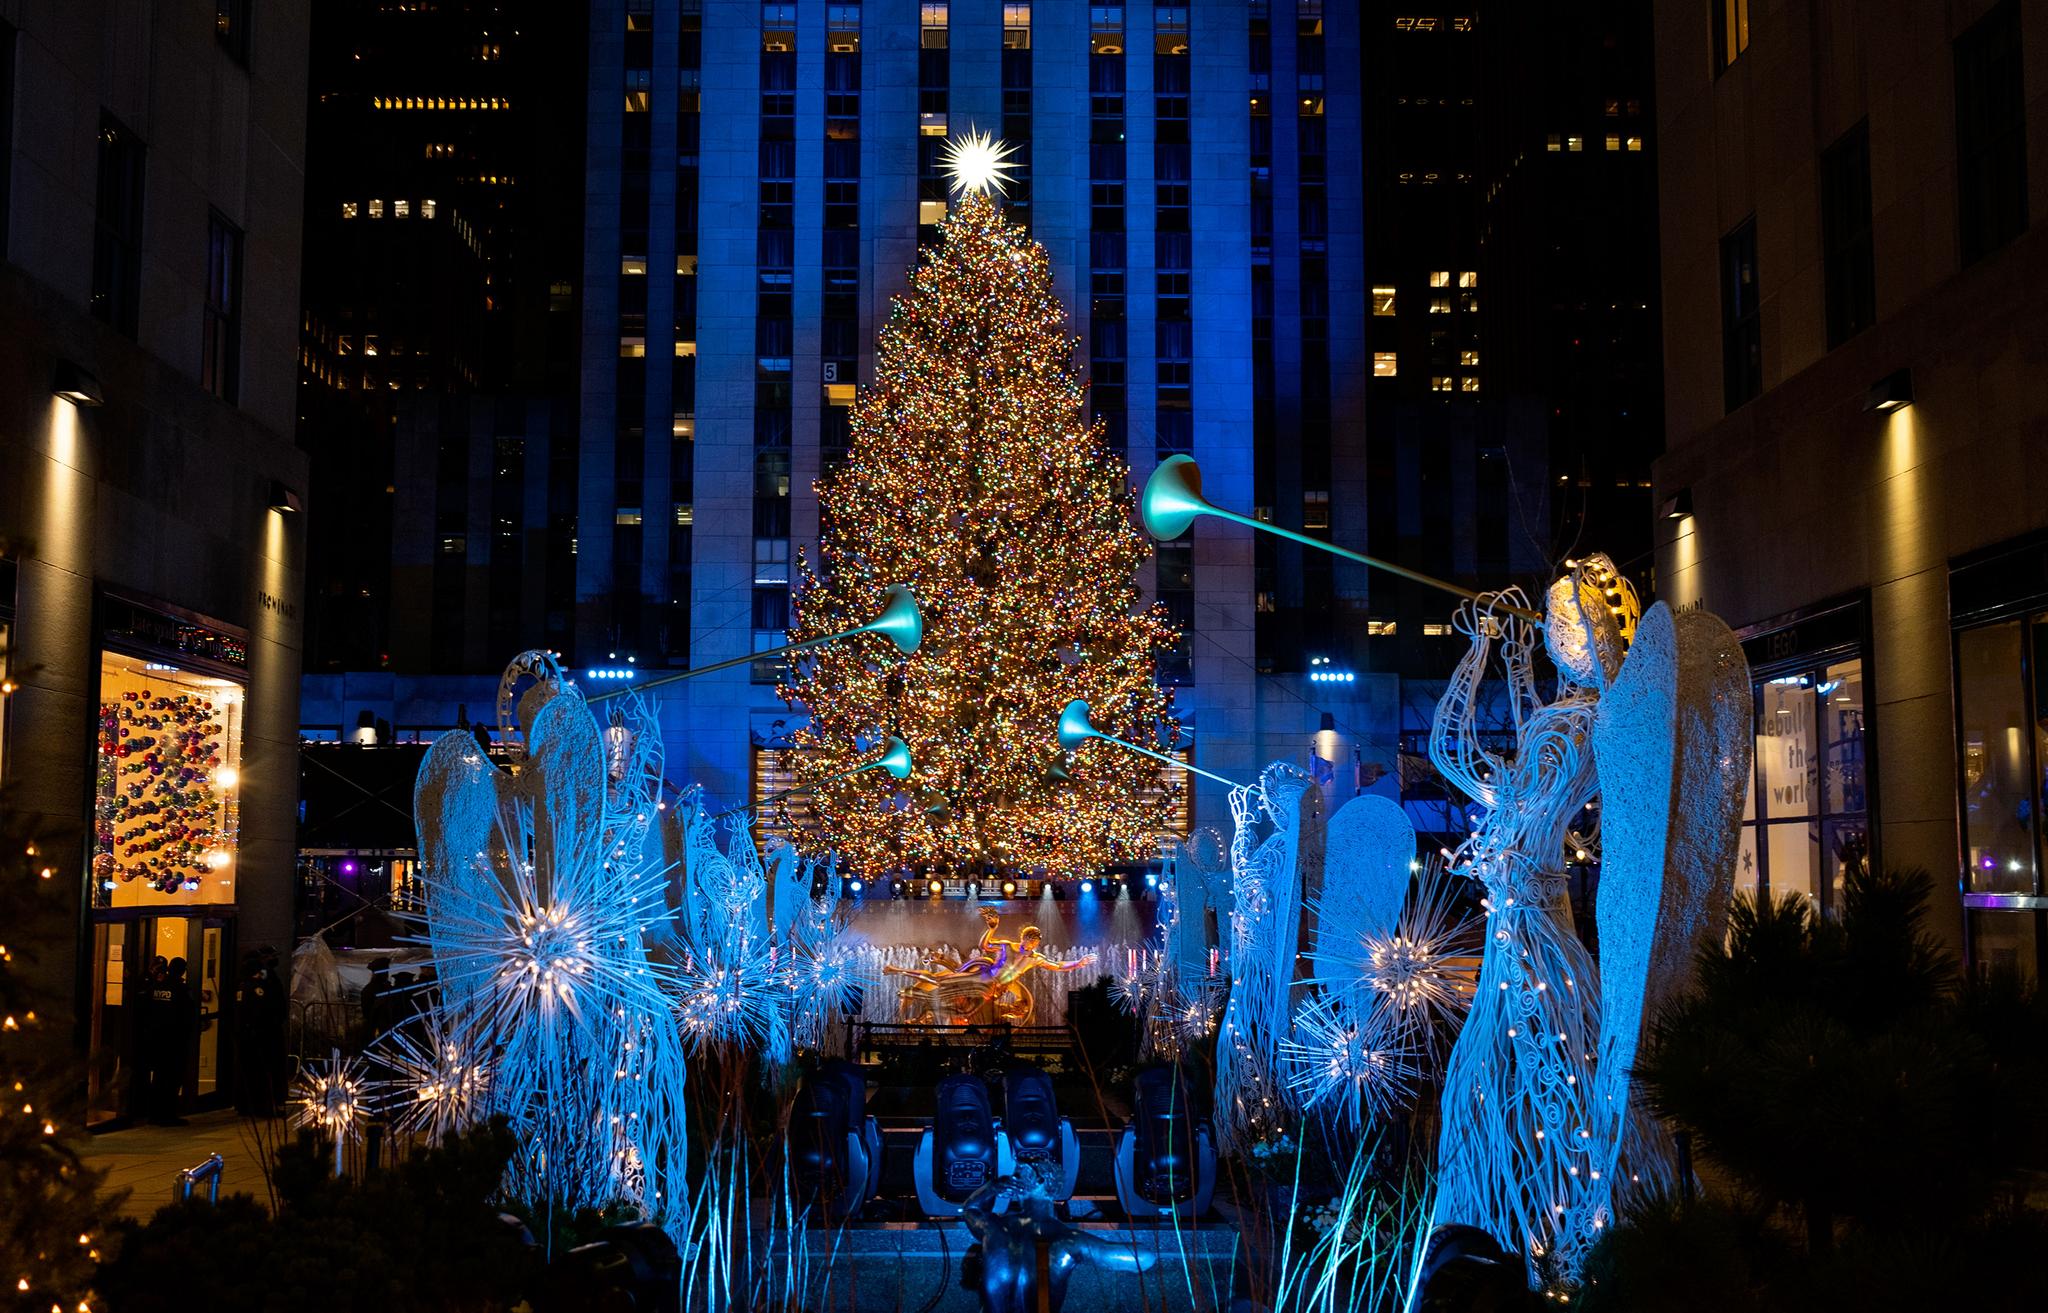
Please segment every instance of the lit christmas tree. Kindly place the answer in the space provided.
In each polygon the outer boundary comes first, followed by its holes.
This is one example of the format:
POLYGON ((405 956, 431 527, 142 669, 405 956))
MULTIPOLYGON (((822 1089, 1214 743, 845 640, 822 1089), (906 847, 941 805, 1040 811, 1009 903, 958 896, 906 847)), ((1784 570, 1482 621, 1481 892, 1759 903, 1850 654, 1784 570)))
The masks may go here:
MULTIPOLYGON (((33 938, 69 934, 70 921, 61 908, 61 891, 78 883, 78 872, 56 856, 69 846, 40 836, 31 818, 15 812, 5 791, 0 789, 0 1310, 90 1312, 101 1307, 93 1290, 101 1257, 100 1206, 95 1197, 101 1177, 81 1163, 72 1145, 84 1128, 73 1090, 81 1073, 59 1026, 50 1026, 21 967, 33 938)), ((0 717, 17 684, 7 673, 7 652, 0 644, 0 717)))
POLYGON ((1154 680, 1154 660, 1176 637, 1161 607, 1140 608, 1136 572, 1151 550, 1136 525, 1125 467, 1084 419, 1063 306, 1054 293, 1047 251, 1004 217, 989 193, 1003 182, 1003 147, 980 135, 953 143, 948 161, 959 196, 942 228, 943 245, 914 272, 910 294, 896 301, 881 336, 872 380, 853 407, 849 458, 820 484, 822 527, 816 568, 800 560, 792 640, 812 639, 867 621, 890 583, 908 582, 925 610, 924 645, 905 657, 869 644, 826 645, 801 658, 781 694, 810 713, 796 740, 795 773, 811 786, 824 835, 856 870, 874 873, 901 866, 941 874, 989 869, 1075 875, 1154 853, 1170 800, 1153 761, 1105 747, 1059 756, 1053 726, 1069 700, 1086 698, 1101 729, 1139 742, 1169 745, 1178 731, 1169 696, 1154 680), (830 778, 872 759, 886 733, 910 744, 917 772, 907 786, 876 772, 830 778))

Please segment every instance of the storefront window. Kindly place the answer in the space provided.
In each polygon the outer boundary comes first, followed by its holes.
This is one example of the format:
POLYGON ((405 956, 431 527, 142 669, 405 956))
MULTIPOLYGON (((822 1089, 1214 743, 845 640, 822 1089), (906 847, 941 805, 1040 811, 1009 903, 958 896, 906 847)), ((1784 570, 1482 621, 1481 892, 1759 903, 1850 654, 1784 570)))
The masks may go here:
MULTIPOLYGON (((0 610, 0 684, 4 684, 11 690, 9 655, 11 650, 12 630, 11 624, 5 612, 0 610)), ((0 700, 0 782, 6 779, 6 752, 7 718, 5 700, 0 700)))
POLYGON ((1869 858, 1868 778, 1865 751, 1865 702, 1861 660, 1852 658, 1764 678, 1755 684, 1755 774, 1745 806, 1736 890, 1775 897, 1798 892, 1827 912, 1838 908, 1845 875, 1863 869, 1869 858))
POLYGON ((2035 818, 2042 781, 2034 764, 2041 752, 2042 729, 2029 717, 2027 684, 2023 674, 2023 641, 2031 636, 2039 655, 2043 624, 2038 616, 2031 621, 2017 619, 1964 631, 1957 635, 1957 677, 1959 708, 1959 761, 1968 892, 1980 894, 2032 894, 2038 892, 2035 818))
POLYGON ((157 661, 110 652, 102 658, 101 670, 92 869, 93 904, 99 909, 233 903, 235 894, 239 779, 245 698, 236 682, 157 661))

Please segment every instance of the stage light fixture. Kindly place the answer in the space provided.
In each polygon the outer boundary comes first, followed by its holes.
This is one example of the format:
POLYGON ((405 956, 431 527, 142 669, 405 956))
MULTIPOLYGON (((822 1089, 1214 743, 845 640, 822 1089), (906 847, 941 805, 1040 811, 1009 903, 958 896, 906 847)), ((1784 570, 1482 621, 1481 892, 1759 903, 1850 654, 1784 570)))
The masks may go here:
POLYGON ((1007 897, 1015 895, 1017 887, 1014 881, 1005 881, 1002 886, 1002 892, 1007 897))
POLYGON ((1090 880, 1083 880, 1080 885, 1080 893, 1087 894, 1094 892, 1094 883, 1090 880))
POLYGON ((931 896, 938 897, 942 895, 943 891, 943 884, 941 880, 934 879, 929 882, 928 886, 928 890, 931 896))
POLYGON ((848 888, 850 892, 856 895, 862 892, 864 886, 862 880, 855 878, 848 881, 848 888))

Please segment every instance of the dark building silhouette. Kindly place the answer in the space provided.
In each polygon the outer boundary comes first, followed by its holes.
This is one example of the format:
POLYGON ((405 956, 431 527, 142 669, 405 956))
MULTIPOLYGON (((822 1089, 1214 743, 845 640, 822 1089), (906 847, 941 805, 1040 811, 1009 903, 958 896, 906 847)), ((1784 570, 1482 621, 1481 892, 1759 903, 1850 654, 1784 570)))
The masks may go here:
POLYGON ((577 4, 341 1, 316 7, 309 103, 299 439, 314 461, 308 671, 460 672, 488 670, 522 646, 567 641, 575 474, 576 282, 580 264, 584 10, 577 4))

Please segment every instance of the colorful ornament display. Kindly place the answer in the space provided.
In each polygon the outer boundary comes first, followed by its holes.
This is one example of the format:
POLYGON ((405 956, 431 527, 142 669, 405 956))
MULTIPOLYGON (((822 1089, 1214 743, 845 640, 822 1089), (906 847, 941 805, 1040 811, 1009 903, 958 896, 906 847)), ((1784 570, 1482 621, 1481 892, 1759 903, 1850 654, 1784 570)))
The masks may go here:
POLYGON ((96 884, 141 880, 158 892, 170 893, 208 873, 210 857, 226 848, 225 819, 213 777, 223 763, 224 724, 213 700, 191 693, 157 693, 144 688, 101 703, 93 871, 96 884))

